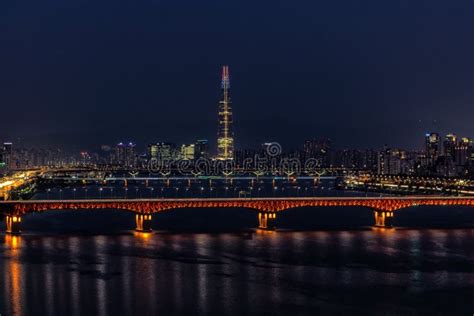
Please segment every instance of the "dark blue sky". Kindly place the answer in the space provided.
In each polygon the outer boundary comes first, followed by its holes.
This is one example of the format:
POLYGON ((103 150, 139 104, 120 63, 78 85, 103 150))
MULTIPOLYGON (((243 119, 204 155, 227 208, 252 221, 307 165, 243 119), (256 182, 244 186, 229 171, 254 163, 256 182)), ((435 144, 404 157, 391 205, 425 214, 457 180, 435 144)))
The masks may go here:
POLYGON ((165 140, 187 143, 201 137, 215 141, 220 68, 222 64, 230 64, 237 145, 245 146, 268 140, 279 140, 287 147, 296 146, 308 137, 329 136, 338 147, 379 147, 385 144, 415 148, 421 145, 425 131, 454 132, 474 138, 474 0, 418 0, 333 0, 329 1, 223 0, 90 0, 7 0, 0 3, 0 139, 22 140, 25 144, 68 145, 76 144, 82 148, 107 143, 132 140, 140 144, 165 140))

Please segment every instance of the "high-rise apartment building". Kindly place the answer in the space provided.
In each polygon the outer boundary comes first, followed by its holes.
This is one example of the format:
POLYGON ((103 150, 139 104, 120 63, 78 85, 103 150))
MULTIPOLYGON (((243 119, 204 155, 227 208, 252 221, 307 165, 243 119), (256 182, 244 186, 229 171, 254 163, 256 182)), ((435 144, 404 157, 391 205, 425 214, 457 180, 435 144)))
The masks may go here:
POLYGON ((430 165, 434 165, 439 156, 440 152, 440 138, 438 133, 427 133, 425 136, 425 152, 428 164, 430 165))

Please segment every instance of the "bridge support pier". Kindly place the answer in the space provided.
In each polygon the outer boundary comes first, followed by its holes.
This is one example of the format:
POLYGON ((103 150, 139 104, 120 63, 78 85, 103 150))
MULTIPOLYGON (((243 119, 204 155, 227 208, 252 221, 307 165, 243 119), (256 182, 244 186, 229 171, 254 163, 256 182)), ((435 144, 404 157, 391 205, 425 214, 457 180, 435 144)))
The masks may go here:
POLYGON ((9 234, 20 234, 21 232, 21 223, 22 219, 21 216, 13 215, 8 215, 5 217, 6 223, 6 233, 9 234))
POLYGON ((151 226, 152 215, 150 214, 136 214, 136 231, 141 232, 150 232, 152 231, 151 226))
POLYGON ((270 230, 275 230, 275 227, 276 213, 272 212, 258 212, 258 227, 259 229, 270 230))
POLYGON ((393 219, 394 215, 393 211, 386 211, 376 210, 374 211, 375 221, 375 225, 376 227, 389 228, 393 227, 393 219))

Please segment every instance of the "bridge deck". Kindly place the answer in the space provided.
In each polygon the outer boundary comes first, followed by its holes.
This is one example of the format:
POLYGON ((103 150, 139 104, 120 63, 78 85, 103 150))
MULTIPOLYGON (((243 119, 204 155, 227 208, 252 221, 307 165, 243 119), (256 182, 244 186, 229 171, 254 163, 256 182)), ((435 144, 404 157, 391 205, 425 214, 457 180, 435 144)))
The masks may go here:
POLYGON ((474 197, 469 196, 463 197, 465 196, 385 196, 383 197, 264 197, 242 198, 168 198, 128 199, 108 199, 110 198, 92 199, 44 200, 22 200, 0 201, 0 204, 31 204, 72 203, 92 203, 113 202, 111 203, 130 202, 142 203, 151 202, 256 202, 260 201, 265 202, 273 201, 277 202, 286 201, 290 202, 307 201, 415 201, 438 200, 448 201, 469 200, 474 201, 474 197))

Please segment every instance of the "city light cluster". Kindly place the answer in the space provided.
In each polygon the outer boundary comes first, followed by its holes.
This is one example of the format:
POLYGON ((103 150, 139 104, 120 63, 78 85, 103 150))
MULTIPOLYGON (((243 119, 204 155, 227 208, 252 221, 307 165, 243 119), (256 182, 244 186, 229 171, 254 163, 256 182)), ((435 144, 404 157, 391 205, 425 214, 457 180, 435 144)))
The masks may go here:
POLYGON ((324 137, 308 139, 297 150, 283 151, 279 143, 273 141, 261 143, 260 148, 236 148, 234 140, 232 103, 230 96, 230 74, 228 66, 222 66, 221 97, 217 109, 217 136, 215 146, 211 145, 208 139, 199 139, 193 143, 178 145, 174 143, 161 141, 149 144, 144 148, 132 142, 121 142, 114 146, 102 145, 98 151, 82 151, 78 154, 72 154, 56 149, 15 148, 11 142, 5 142, 0 149, 0 174, 7 174, 11 171, 44 167, 54 168, 87 167, 104 170, 132 170, 148 172, 155 174, 216 175, 229 175, 243 173, 268 174, 320 174, 326 172, 335 172, 344 173, 360 171, 377 175, 403 175, 457 177, 471 177, 474 173, 474 154, 472 141, 465 137, 459 138, 453 134, 447 134, 442 140, 439 133, 426 133, 424 141, 425 145, 423 150, 415 151, 386 147, 380 150, 368 149, 334 149, 331 139, 324 137), (215 149, 214 155, 211 146, 215 149))

